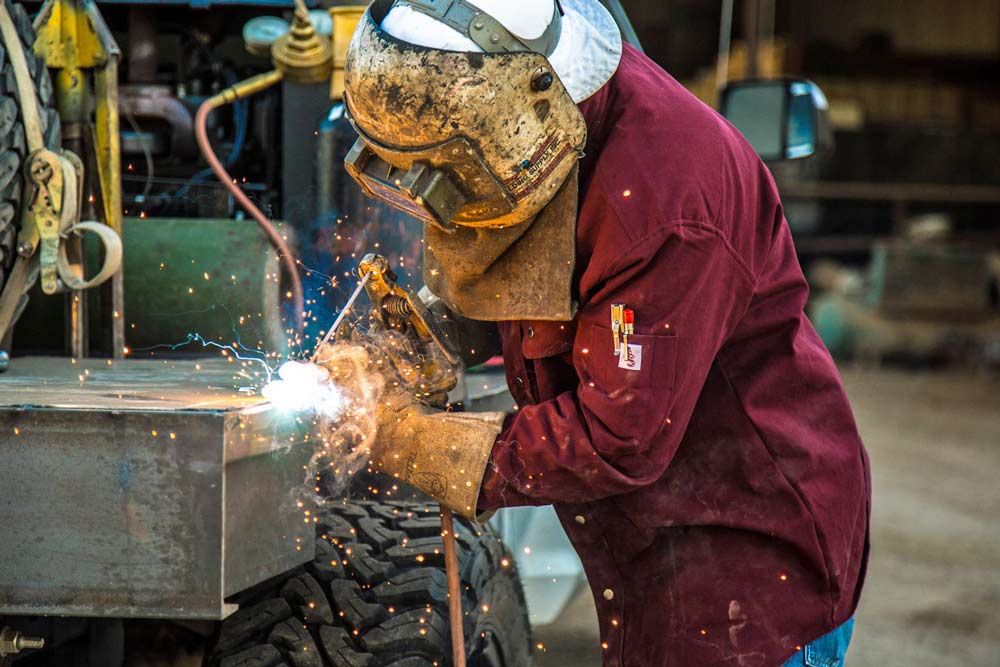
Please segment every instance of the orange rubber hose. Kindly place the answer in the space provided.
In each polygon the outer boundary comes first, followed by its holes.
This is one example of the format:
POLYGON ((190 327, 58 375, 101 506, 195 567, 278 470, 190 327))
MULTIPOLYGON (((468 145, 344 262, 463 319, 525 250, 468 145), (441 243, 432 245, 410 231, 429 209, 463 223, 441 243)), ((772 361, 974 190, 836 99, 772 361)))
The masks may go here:
POLYGON ((231 176, 226 170, 211 147, 207 132, 207 120, 209 112, 223 105, 223 100, 216 98, 210 98, 199 107, 195 120, 195 130, 196 138, 204 158, 218 179, 227 189, 236 201, 256 222, 266 235, 278 254, 279 259, 285 268, 290 285, 295 313, 296 333, 301 336, 305 323, 305 313, 303 288, 294 257, 285 240, 267 217, 236 184, 231 176))
POLYGON ((456 537, 452 511, 442 506, 441 510, 442 532, 449 598, 449 612, 452 644, 453 662, 453 667, 466 667, 466 661, 464 637, 461 586, 455 543, 456 537))

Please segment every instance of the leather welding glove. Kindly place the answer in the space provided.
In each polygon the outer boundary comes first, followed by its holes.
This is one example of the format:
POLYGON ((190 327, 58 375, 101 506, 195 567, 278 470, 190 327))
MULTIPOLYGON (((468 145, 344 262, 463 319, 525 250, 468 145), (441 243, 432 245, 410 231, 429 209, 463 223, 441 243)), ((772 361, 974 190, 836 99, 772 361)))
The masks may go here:
POLYGON ((494 442, 501 431, 505 415, 499 412, 483 413, 448 412, 427 407, 405 392, 394 389, 383 402, 377 421, 377 433, 372 448, 372 460, 380 468, 425 493, 456 513, 474 520, 483 519, 477 516, 477 503, 483 478, 490 461, 494 442))

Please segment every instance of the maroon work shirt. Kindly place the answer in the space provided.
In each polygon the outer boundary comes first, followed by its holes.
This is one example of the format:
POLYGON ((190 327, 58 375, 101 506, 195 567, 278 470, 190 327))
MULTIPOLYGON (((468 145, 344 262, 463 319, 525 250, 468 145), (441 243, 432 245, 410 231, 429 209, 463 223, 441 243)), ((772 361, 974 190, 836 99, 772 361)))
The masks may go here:
POLYGON ((808 291, 771 175, 737 131, 636 50, 626 49, 617 75, 582 107, 591 132, 582 171, 575 288, 580 310, 572 322, 512 322, 500 324, 508 382, 520 409, 508 419, 484 481, 480 509, 552 503, 584 564, 597 606, 605 666, 775 667, 800 647, 848 620, 856 609, 867 560, 870 487, 867 457, 834 364, 803 311, 808 291), (612 304, 623 304, 636 314, 632 369, 620 368, 611 328, 612 304))

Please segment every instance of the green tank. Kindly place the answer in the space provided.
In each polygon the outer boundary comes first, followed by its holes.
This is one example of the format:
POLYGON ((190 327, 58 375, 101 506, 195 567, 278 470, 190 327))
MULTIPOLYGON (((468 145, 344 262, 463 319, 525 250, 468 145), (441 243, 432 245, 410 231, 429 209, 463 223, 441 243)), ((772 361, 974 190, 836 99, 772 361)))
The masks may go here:
MULTIPOLYGON (((279 283, 279 263, 264 234, 253 222, 223 219, 124 219, 124 247, 126 343, 133 355, 139 356, 173 346, 196 353, 202 346, 196 342, 183 345, 196 334, 205 340, 283 354, 289 350, 289 336, 282 325, 283 290, 279 283)), ((28 308, 16 326, 14 348, 18 353, 62 351, 63 343, 64 297, 46 297, 36 287, 28 308)), ((101 290, 91 290, 89 294, 91 312, 100 312, 101 290)), ((101 319, 92 316, 91 341, 103 338, 94 327, 101 319)), ((91 248, 90 264, 97 266, 96 248, 91 248)))

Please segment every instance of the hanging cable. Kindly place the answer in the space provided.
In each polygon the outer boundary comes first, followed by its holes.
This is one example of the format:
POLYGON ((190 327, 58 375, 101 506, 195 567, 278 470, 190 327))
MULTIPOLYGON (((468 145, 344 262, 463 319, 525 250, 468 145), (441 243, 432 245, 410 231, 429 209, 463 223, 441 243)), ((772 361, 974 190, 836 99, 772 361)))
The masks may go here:
POLYGON ((153 156, 147 139, 134 117, 126 106, 121 106, 121 111, 132 130, 135 134, 143 153, 146 166, 146 174, 142 194, 144 201, 148 198, 155 176, 153 156))

